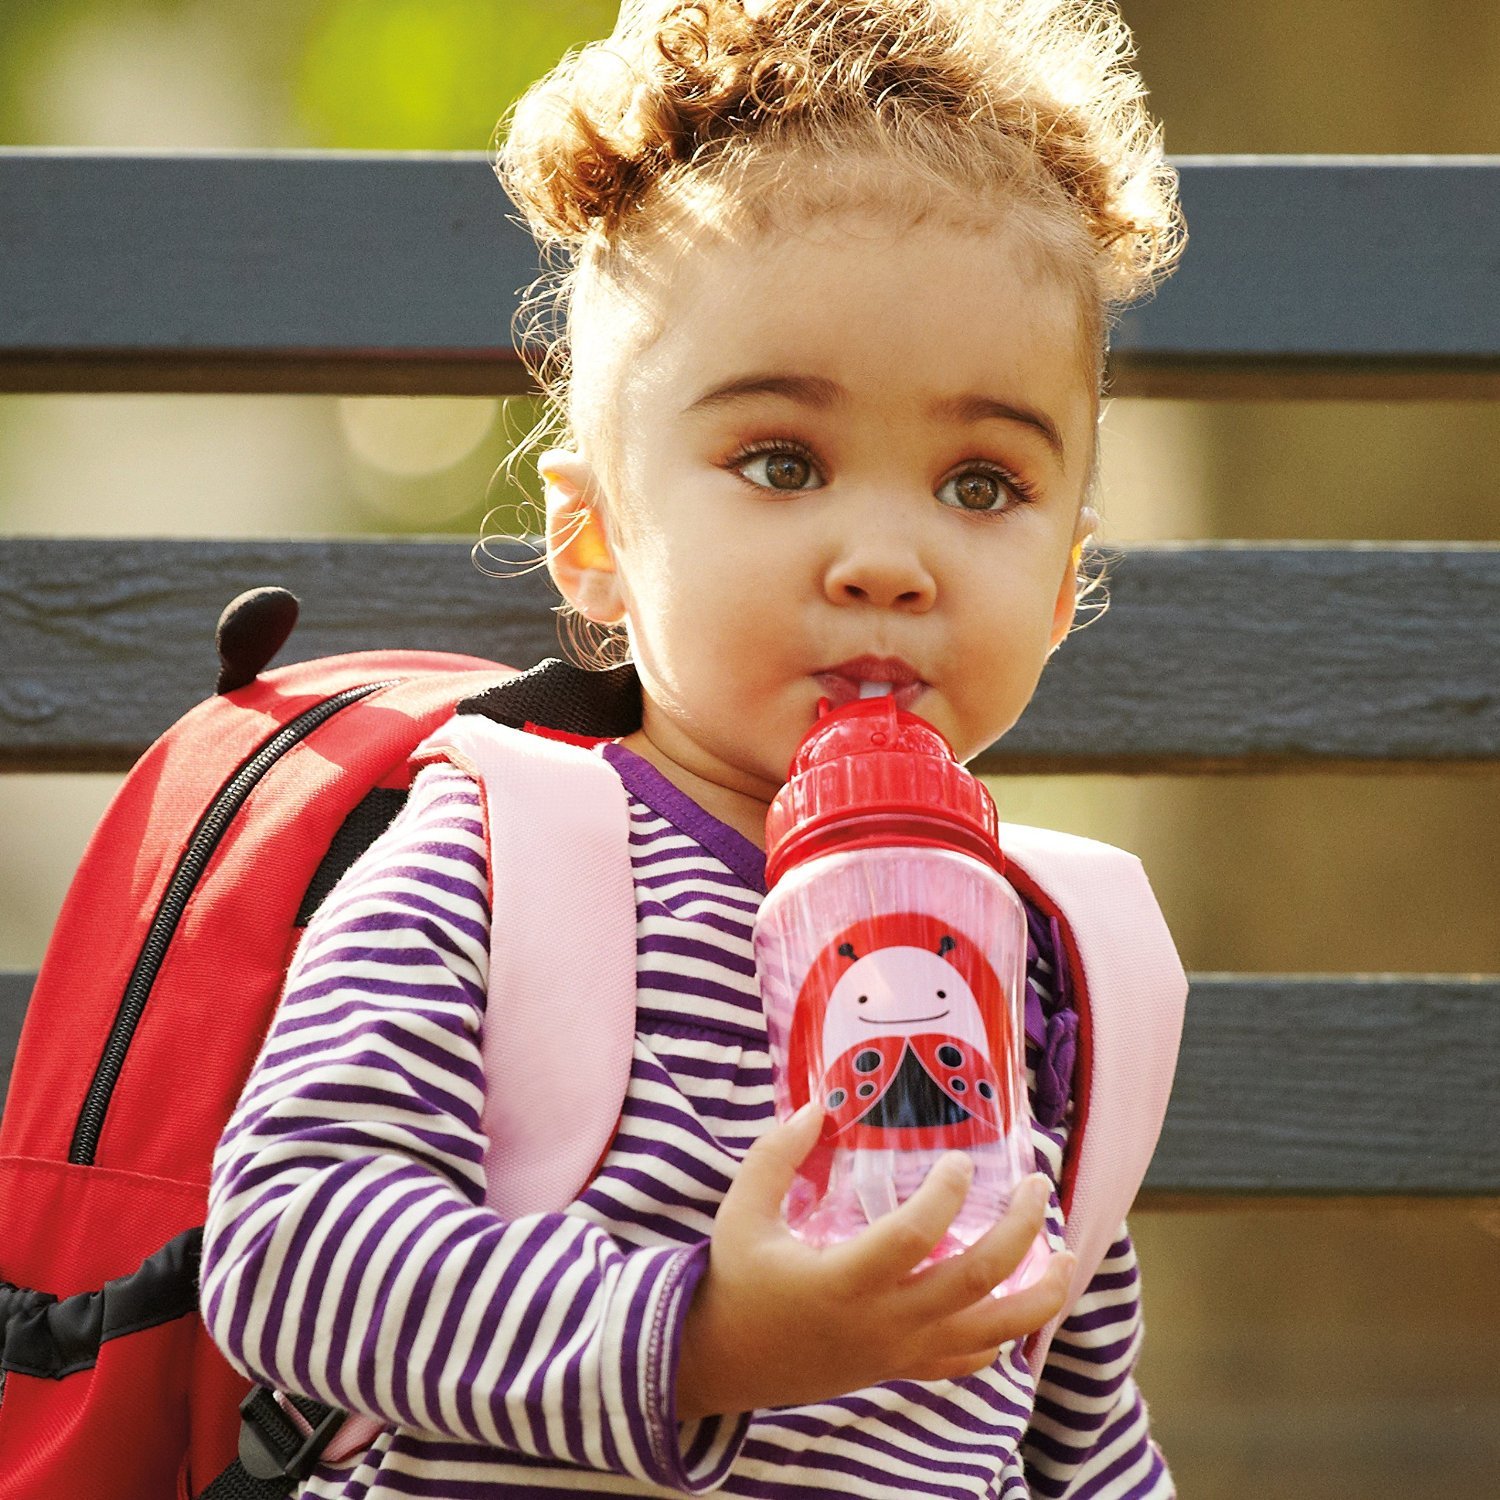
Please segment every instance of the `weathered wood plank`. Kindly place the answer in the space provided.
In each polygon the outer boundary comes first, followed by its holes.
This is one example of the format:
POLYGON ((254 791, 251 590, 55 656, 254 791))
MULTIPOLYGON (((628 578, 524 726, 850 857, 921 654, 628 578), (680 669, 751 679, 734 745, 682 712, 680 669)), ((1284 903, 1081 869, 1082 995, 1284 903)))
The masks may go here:
POLYGON ((1458 1194, 1489 1197, 1500 1192, 1500 982, 1492 977, 1436 976, 1325 977, 1195 974, 1168 1122, 1145 1184, 1152 1193, 1258 1195, 1458 1194))
POLYGON ((3 1102, 6 1097, 27 1003, 35 983, 35 974, 27 972, 0 970, 0 1115, 3 1115, 3 1102))
MULTIPOLYGON (((1500 1069, 1500 980, 1434 976, 1342 977, 1198 975, 1193 978, 1180 1063, 1164 1133, 1145 1183, 1150 1202, 1181 1208, 1206 1200, 1448 1196, 1488 1198, 1500 1195, 1500 1069)), ((34 974, 0 971, 0 1094, 3 1098, 34 974)))
MULTIPOLYGON (((1032 706, 1010 735, 976 762, 985 771, 1207 771, 1288 766, 1334 768, 1494 762, 1500 750, 1500 546, 1296 547, 1222 544, 1138 546, 1114 563, 1109 614, 1070 639, 1050 664, 1032 706)), ((552 595, 541 571, 501 581, 480 575, 468 559, 468 544, 449 540, 249 541, 9 538, 0 542, 0 769, 121 769, 175 717, 211 690, 215 669, 212 630, 223 603, 248 586, 282 582, 304 600, 303 618, 285 660, 389 645, 456 650, 523 665, 560 653, 552 595)))
MULTIPOLYGON (((539 270, 531 241, 506 216, 508 206, 483 153, 138 154, 10 148, 0 154, 0 390, 146 390, 508 393, 526 388, 509 334, 518 292, 539 270)), ((1485 396, 1500 394, 1500 271, 1491 249, 1500 239, 1500 158, 1224 158, 1185 158, 1179 163, 1192 243, 1181 269, 1155 300, 1129 313, 1118 330, 1115 389, 1122 394, 1222 397, 1274 395, 1485 396)))
POLYGON ((334 152, 152 154, 11 150, 0 157, 0 388, 126 390, 522 390, 528 383, 512 348, 510 325, 517 290, 536 277, 538 266, 531 240, 506 219, 507 202, 482 154, 334 152))
POLYGON ((1183 397, 1290 395, 1493 396, 1500 393, 1500 265, 1492 251, 1500 239, 1500 158, 1189 157, 1178 160, 1191 243, 1178 271, 1156 297, 1123 320, 1116 343, 1122 391, 1183 397))

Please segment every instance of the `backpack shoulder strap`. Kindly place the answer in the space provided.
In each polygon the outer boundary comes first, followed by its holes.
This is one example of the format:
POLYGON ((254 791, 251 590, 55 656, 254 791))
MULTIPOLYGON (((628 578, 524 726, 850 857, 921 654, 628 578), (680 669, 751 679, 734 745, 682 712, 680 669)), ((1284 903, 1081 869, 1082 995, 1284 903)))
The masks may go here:
POLYGON ((628 1082, 635 1033, 636 909, 629 853, 628 800, 614 768, 588 749, 471 714, 453 717, 418 747, 419 760, 448 759, 472 773, 483 787, 491 877, 492 926, 488 999, 481 1041, 487 1080, 483 1118, 489 1142, 485 1164, 488 1204, 506 1218, 566 1206, 587 1183, 614 1133, 628 1082))
POLYGON ((1039 1372, 1056 1329, 1096 1273, 1138 1191, 1160 1134, 1176 1062, 1188 984, 1164 919, 1138 858, 1103 843, 1046 830, 1002 823, 999 837, 1013 884, 1059 922, 1079 1010, 1079 1045, 1073 1121, 1061 1187, 1066 1243, 1078 1258, 1064 1311, 1028 1342, 1031 1369, 1039 1372))
MULTIPOLYGON (((623 785, 608 763, 580 745, 512 728, 480 714, 462 714, 440 725, 412 754, 416 765, 447 760, 475 777, 483 791, 492 909, 488 992, 480 1045, 486 1078, 482 1120, 488 1142, 484 1164, 487 1204, 505 1219, 566 1206, 586 1185, 613 1137, 628 1084, 635 1035, 636 915, 628 836, 628 802, 623 785)), ((375 1418, 352 1413, 323 1448, 323 1460, 340 1464, 367 1447, 383 1427, 375 1418)))

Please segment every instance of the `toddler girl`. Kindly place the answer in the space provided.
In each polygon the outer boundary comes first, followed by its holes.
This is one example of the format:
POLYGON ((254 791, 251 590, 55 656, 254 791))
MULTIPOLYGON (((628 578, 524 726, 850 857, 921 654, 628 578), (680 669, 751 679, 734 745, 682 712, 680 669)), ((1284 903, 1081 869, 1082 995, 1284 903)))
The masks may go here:
MULTIPOLYGON (((274 1025, 215 1157, 202 1264, 202 1309, 211 1334, 236 1367, 264 1383, 379 1418, 386 1426, 362 1455, 317 1465, 298 1493, 323 1497, 717 1493, 733 1496, 1158 1496, 1173 1493, 1132 1374, 1142 1334, 1135 1257, 1123 1225, 1088 1286, 1071 1288, 1059 1189, 1072 1130, 1076 1014, 1058 922, 1033 906, 1027 1007, 1028 1070, 1038 1168, 1000 1224, 966 1252, 912 1275, 958 1210, 968 1178, 960 1155, 945 1157, 914 1197, 843 1246, 812 1250, 780 1222, 780 1199, 821 1126, 815 1110, 777 1125, 749 933, 764 888, 764 814, 822 697, 841 703, 880 683, 970 759, 1014 724, 1073 619, 1090 510, 1107 317, 1168 267, 1181 241, 1172 178, 1122 60, 1129 38, 1112 10, 1091 0, 716 0, 700 4, 626 3, 611 39, 568 57, 518 105, 499 170, 542 245, 567 251, 562 329, 538 373, 558 403, 563 441, 543 454, 549 567, 568 605, 627 651, 609 671, 549 663, 466 707, 485 716, 586 740, 624 785, 636 922, 636 1038, 619 1128, 588 1186, 565 1210, 504 1217, 485 1204, 482 1035, 492 946, 507 943, 506 909, 491 902, 482 788, 451 761, 424 768, 398 821, 342 881, 306 933, 274 1025), (1014 1296, 991 1296, 1042 1227, 1055 1252, 1043 1279, 1014 1296), (1062 1313, 1044 1365, 1033 1370, 1024 1339, 1062 1313)), ((568 942, 562 926, 526 941, 568 942)))

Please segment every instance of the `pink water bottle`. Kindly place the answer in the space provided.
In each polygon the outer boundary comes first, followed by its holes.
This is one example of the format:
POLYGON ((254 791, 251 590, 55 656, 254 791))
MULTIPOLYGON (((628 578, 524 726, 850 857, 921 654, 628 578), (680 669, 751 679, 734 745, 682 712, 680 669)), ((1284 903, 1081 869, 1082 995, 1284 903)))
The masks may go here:
MULTIPOLYGON (((995 805, 984 786, 961 766, 937 730, 884 695, 821 709, 767 815, 767 895, 753 933, 756 969, 768 1023, 778 1117, 783 1119, 812 1098, 825 1110, 824 1131, 786 1198, 787 1223, 805 1241, 821 1245, 848 1239, 910 1196, 946 1150, 964 1150, 976 1170, 964 1205, 932 1259, 952 1254, 979 1238, 1004 1212, 1016 1187, 1035 1167, 1024 1067, 1025 913, 1004 875, 995 805)), ((1000 1291, 1015 1290, 1040 1276, 1048 1254, 1040 1236, 1000 1291)))

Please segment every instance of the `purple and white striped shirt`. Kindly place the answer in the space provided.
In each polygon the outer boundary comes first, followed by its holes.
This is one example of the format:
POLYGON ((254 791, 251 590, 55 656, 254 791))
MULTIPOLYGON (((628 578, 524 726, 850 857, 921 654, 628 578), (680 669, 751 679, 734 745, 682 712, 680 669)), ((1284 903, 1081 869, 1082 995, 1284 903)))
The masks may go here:
MULTIPOLYGON (((673 1384, 683 1319, 705 1263, 714 1214, 741 1156, 773 1116, 769 1054, 751 954, 751 926, 764 890, 764 855, 621 746, 601 747, 627 787, 638 920, 638 1021, 631 1075, 618 1133, 595 1179, 567 1210, 504 1221, 484 1205, 481 1036, 491 919, 479 789, 461 771, 441 765, 423 771, 401 816, 333 891, 304 936, 273 1026, 214 1157, 202 1258, 201 1307, 211 1336, 236 1368, 261 1383, 376 1416, 389 1425, 366 1452, 341 1465, 319 1464, 296 1493, 325 1500, 698 1493, 775 1500, 834 1494, 886 1497, 1159 1497, 1174 1494, 1132 1376, 1142 1333, 1135 1252, 1124 1229, 1055 1340, 1038 1384, 1013 1344, 986 1371, 958 1382, 888 1382, 823 1403, 677 1423, 673 1384)), ((1070 1110, 1054 1126, 1034 1125, 1038 1166, 1058 1181, 1070 1110)), ((1050 953, 1037 952, 1029 977, 1050 1006, 1050 953)), ((1054 1188, 1047 1233, 1060 1245, 1062 1221, 1054 1188)))

